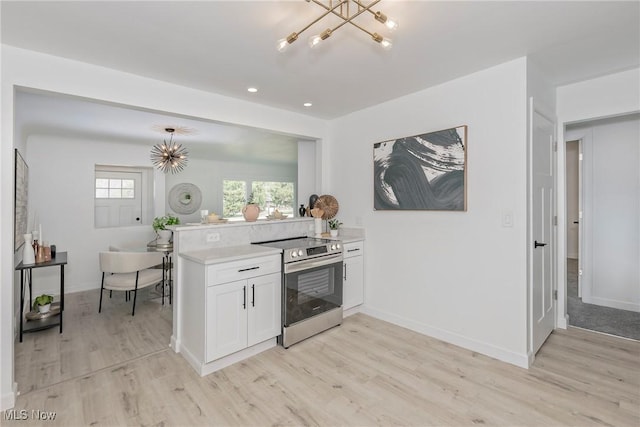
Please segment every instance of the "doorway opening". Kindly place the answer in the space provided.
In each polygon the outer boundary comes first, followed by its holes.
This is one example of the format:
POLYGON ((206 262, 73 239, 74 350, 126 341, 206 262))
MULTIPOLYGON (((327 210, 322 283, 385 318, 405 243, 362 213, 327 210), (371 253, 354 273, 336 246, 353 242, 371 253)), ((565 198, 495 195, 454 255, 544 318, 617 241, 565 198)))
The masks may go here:
POLYGON ((567 271, 566 289, 568 325, 628 338, 640 340, 640 226, 638 219, 640 212, 640 143, 640 114, 636 113, 624 116, 593 120, 565 126, 565 180, 567 271))

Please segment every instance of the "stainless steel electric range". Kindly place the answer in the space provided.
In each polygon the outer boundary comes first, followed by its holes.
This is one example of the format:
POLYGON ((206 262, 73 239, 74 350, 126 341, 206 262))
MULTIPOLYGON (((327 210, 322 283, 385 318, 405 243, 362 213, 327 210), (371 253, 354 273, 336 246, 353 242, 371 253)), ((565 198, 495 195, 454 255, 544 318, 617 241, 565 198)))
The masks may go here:
POLYGON ((341 242, 327 239, 303 237, 255 243, 262 245, 282 249, 283 294, 282 307, 282 333, 278 342, 286 348, 309 337, 342 323, 343 263, 343 248, 341 242))

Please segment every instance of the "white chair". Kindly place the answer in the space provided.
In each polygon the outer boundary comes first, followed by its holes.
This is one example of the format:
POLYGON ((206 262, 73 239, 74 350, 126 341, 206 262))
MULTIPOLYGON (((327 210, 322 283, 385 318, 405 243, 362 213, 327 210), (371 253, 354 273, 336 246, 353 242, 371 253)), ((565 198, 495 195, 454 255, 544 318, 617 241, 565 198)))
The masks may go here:
MULTIPOLYGON (((169 304, 172 304, 172 282, 171 278, 172 264, 171 258, 165 251, 163 259, 163 262, 152 267, 158 269, 164 269, 165 275, 165 280, 163 280, 163 285, 168 283, 169 299, 169 304)), ((116 252, 126 252, 130 251, 139 252, 143 250, 147 247, 148 243, 144 242, 129 242, 122 244, 109 246, 109 251, 116 252)), ((165 290, 163 287, 162 292, 162 306, 165 302, 165 290)), ((157 252, 163 252, 162 250, 157 252)))
POLYGON ((137 290, 163 282, 163 274, 162 270, 151 268, 162 263, 162 258, 163 254, 159 252, 113 252, 100 252, 99 256, 100 262, 100 268, 102 272, 102 279, 99 308, 99 312, 101 312, 102 299, 104 290, 128 291, 133 291, 134 293, 132 316, 135 315, 135 307, 137 294, 137 290))

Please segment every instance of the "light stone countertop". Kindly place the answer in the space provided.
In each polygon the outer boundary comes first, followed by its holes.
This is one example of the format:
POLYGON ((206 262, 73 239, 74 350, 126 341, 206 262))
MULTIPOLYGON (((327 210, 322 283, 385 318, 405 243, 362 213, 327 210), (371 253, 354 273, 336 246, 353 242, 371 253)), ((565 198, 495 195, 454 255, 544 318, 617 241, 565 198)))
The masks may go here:
POLYGON ((271 248, 259 245, 241 245, 237 246, 220 247, 180 253, 180 256, 192 261, 205 265, 222 263, 270 255, 280 254, 283 250, 275 248, 271 248))
POLYGON ((259 219, 258 221, 249 222, 242 220, 237 220, 225 222, 209 223, 189 223, 170 226, 166 228, 175 231, 189 231, 206 229, 219 228, 240 227, 268 225, 278 223, 312 222, 313 218, 307 217, 302 218, 298 217, 291 217, 278 220, 259 219))
POLYGON ((341 227, 339 233, 339 234, 336 238, 330 237, 325 237, 332 240, 339 240, 346 244, 346 243, 350 243, 358 241, 362 241, 366 240, 365 237, 365 233, 364 229, 360 228, 353 228, 341 227))

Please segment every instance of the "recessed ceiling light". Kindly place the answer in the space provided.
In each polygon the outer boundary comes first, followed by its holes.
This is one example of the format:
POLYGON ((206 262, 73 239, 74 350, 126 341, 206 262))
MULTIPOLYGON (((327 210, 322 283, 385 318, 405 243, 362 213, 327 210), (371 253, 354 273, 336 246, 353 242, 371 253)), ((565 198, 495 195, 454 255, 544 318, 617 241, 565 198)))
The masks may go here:
POLYGON ((249 91, 247 92, 254 93, 258 92, 258 89, 254 87, 249 87, 247 90, 249 91))
POLYGON ((311 107, 312 105, 312 103, 311 102, 307 102, 302 105, 305 107, 311 107))

